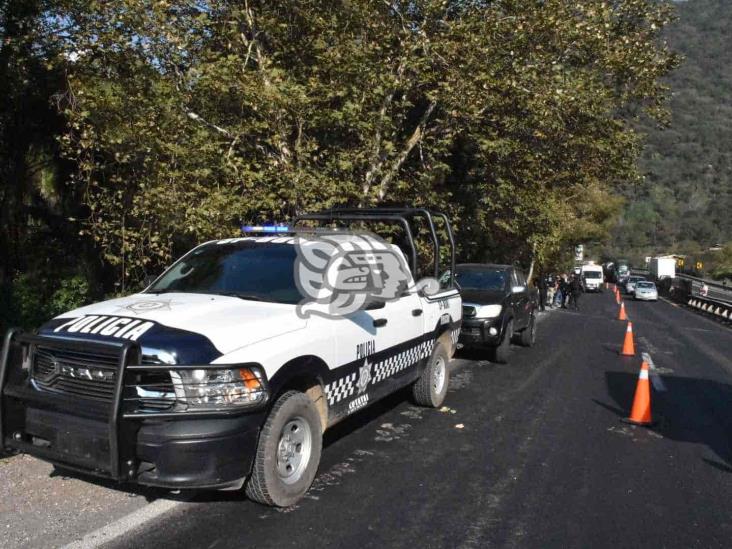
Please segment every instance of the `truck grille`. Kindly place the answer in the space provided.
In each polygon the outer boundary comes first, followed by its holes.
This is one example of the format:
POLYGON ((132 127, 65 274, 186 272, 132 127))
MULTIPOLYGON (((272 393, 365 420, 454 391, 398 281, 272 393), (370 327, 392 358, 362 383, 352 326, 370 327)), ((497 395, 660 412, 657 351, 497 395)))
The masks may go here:
POLYGON ((111 401, 114 396, 119 356, 110 354, 106 355, 73 350, 50 348, 40 346, 35 349, 32 368, 32 377, 37 389, 72 395, 102 401, 111 401))

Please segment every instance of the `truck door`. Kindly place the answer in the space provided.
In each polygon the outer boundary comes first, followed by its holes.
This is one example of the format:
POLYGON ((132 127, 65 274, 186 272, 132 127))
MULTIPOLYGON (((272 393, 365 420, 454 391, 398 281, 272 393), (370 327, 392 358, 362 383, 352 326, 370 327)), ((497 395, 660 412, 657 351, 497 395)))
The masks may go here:
POLYGON ((417 345, 423 333, 423 312, 421 303, 415 292, 409 292, 397 300, 379 303, 375 302, 365 310, 361 310, 336 321, 336 365, 341 366, 356 361, 374 363, 403 352, 412 345, 417 345))

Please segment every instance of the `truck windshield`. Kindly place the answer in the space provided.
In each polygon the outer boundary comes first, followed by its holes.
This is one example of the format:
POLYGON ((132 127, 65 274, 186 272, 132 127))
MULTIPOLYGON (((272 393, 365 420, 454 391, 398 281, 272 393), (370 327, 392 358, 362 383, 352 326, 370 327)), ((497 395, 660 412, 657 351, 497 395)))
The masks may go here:
POLYGON ((175 292, 225 295, 251 300, 296 304, 302 299, 294 280, 294 265, 296 254, 294 246, 287 244, 260 243, 248 241, 222 244, 213 243, 202 246, 185 256, 165 273, 155 284, 148 289, 146 293, 164 293, 175 292))
POLYGON ((466 269, 466 270, 456 270, 456 280, 462 289, 487 290, 504 290, 506 283, 506 272, 501 270, 486 270, 466 269))
POLYGON ((598 271, 585 271, 583 276, 587 279, 597 279, 602 278, 602 273, 598 271))

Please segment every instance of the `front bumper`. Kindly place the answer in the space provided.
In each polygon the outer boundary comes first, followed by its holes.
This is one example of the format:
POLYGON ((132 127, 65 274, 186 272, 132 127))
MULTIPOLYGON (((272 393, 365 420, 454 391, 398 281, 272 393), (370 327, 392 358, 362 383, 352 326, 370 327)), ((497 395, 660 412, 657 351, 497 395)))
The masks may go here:
MULTIPOLYGON (((260 428, 265 416, 264 410, 235 414, 214 413, 182 413, 158 418, 154 412, 145 415, 124 413, 121 395, 125 366, 140 356, 131 344, 120 347, 120 370, 115 397, 111 403, 38 390, 29 383, 28 376, 19 368, 9 367, 10 349, 13 336, 11 332, 6 339, 0 364, 0 443, 5 448, 26 453, 75 471, 115 480, 168 488, 239 488, 250 473, 260 428)), ((41 342, 46 345, 55 339, 35 336, 17 336, 32 345, 41 342)))
POLYGON ((459 343, 466 347, 496 346, 500 343, 502 335, 502 321, 500 315, 499 317, 491 319, 463 318, 459 339, 459 343))
POLYGON ((634 296, 635 300, 648 301, 657 301, 658 299, 658 295, 657 293, 651 294, 644 294, 636 292, 635 292, 634 296))

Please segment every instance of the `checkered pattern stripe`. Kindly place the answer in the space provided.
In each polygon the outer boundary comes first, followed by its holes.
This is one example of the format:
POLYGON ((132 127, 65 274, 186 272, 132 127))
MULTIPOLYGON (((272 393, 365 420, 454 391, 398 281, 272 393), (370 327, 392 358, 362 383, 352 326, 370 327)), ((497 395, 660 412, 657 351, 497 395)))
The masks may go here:
POLYGON ((326 395, 328 402, 331 406, 352 395, 355 390, 355 383, 358 373, 353 373, 338 379, 326 385, 325 388, 326 395))
POLYGON ((429 356, 432 352, 434 344, 434 340, 430 340, 418 344, 403 351, 393 356, 387 358, 379 362, 374 365, 374 375, 372 379, 372 384, 375 384, 413 365, 420 360, 429 356))

